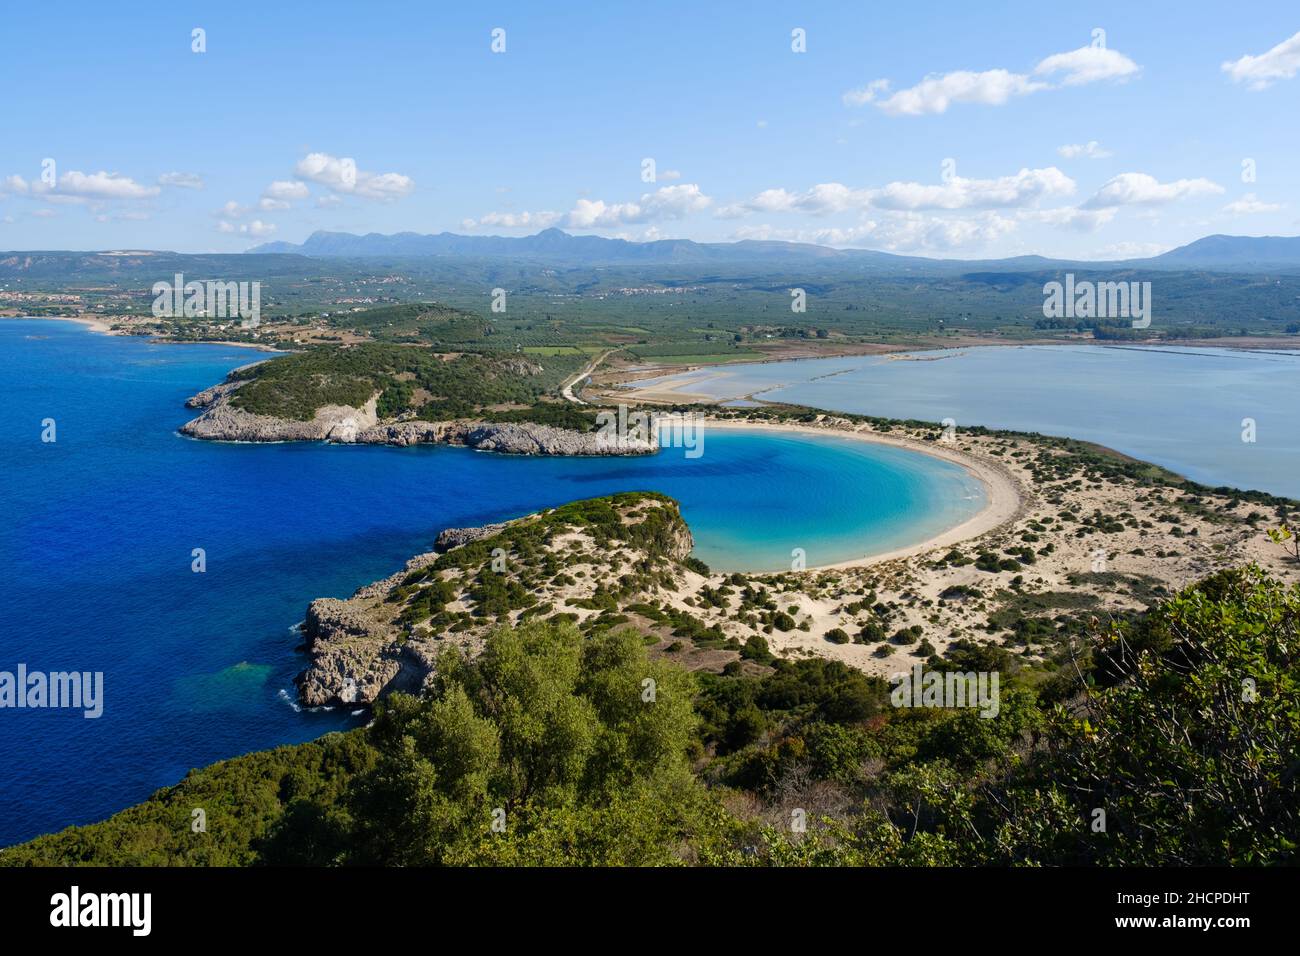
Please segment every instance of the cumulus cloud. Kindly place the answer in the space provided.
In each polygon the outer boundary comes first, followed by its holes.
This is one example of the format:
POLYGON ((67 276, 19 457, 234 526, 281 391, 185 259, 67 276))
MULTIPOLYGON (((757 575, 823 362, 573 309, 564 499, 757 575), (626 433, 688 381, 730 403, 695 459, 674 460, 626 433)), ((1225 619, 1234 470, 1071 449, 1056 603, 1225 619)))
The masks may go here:
POLYGON ((928 77, 913 87, 898 91, 876 103, 882 110, 892 115, 923 115, 929 113, 944 113, 954 103, 971 103, 985 105, 1001 105, 1013 98, 1026 95, 1047 88, 1048 84, 1002 69, 995 69, 981 72, 957 71, 928 77))
POLYGON ((1278 80, 1293 78, 1300 69, 1300 31, 1260 55, 1244 55, 1236 60, 1222 63, 1221 68, 1234 82, 1245 83, 1253 90, 1263 90, 1278 80))
POLYGON ((1093 197, 1083 204, 1083 209, 1100 209, 1128 205, 1149 206, 1162 205, 1179 200, 1202 195, 1224 193, 1223 187, 1205 178, 1183 179, 1161 184, 1155 177, 1142 173, 1123 173, 1106 182, 1093 197))
POLYGON ((900 210, 942 209, 1007 208, 1027 206, 1046 196, 1073 194, 1076 183, 1056 166, 1038 169, 1022 169, 1014 175, 991 179, 971 179, 955 176, 938 185, 903 182, 890 183, 877 192, 871 203, 878 208, 900 210))
POLYGON ((720 207, 717 218, 736 218, 753 213, 782 213, 799 212, 814 215, 826 215, 871 208, 894 211, 959 210, 1027 207, 1045 197, 1071 195, 1076 189, 1075 182, 1055 166, 1039 169, 1021 169, 1017 174, 991 179, 975 179, 953 176, 938 184, 897 181, 876 189, 850 187, 840 183, 822 183, 802 192, 794 192, 781 188, 768 189, 743 202, 720 207))
POLYGON ((1109 80, 1122 82, 1140 73, 1140 67, 1123 53, 1103 47, 1088 46, 1075 50, 1051 55, 1039 61, 1030 73, 1022 73, 1000 68, 981 71, 961 70, 930 75, 914 86, 891 93, 892 83, 887 79, 877 79, 863 87, 847 91, 842 97, 846 106, 873 104, 888 114, 914 116, 945 113, 953 103, 966 103, 995 106, 1004 104, 1012 99, 1060 86, 1078 86, 1109 80))
POLYGON ((1018 224, 1012 219, 991 212, 977 217, 945 218, 928 216, 917 213, 899 213, 847 227, 829 227, 817 229, 780 229, 767 225, 753 225, 741 227, 732 234, 732 239, 777 240, 808 242, 836 246, 861 246, 893 252, 950 252, 981 247, 1015 230, 1018 224))
POLYGON ((158 179, 159 186, 200 190, 204 188, 204 182, 200 174, 172 171, 161 175, 158 179))
POLYGON ((491 212, 475 220, 463 220, 462 225, 467 228, 478 226, 494 226, 510 228, 546 228, 558 223, 573 229, 607 229, 668 219, 680 219, 709 207, 714 201, 702 192, 697 183, 661 187, 653 192, 643 194, 638 201, 617 203, 581 198, 577 200, 572 210, 562 216, 552 212, 491 212))
POLYGON ((1261 202, 1254 193, 1247 193, 1241 198, 1228 203, 1223 207, 1223 211, 1236 215, 1246 215, 1277 212, 1284 208, 1284 204, 1261 202))
POLYGON ((229 200, 219 209, 213 212, 214 216, 225 219, 240 219, 250 210, 245 206, 234 200, 229 200))
POLYGON ((1034 70, 1036 76, 1056 76, 1060 74, 1059 81, 1062 85, 1073 86, 1111 80, 1125 81, 1140 73, 1140 67, 1131 59, 1118 51, 1102 46, 1086 46, 1075 50, 1048 56, 1038 63, 1034 70))
POLYGON ((563 218, 562 214, 550 211, 536 212, 489 212, 478 220, 468 219, 462 221, 462 226, 472 229, 479 226, 509 228, 531 228, 544 229, 553 226, 563 218))
POLYGON ((875 101, 879 96, 887 93, 891 87, 891 82, 887 79, 877 79, 867 84, 863 87, 845 92, 842 96, 843 102, 849 106, 862 106, 875 101))
POLYGON ((131 178, 114 172, 97 172, 88 174, 74 170, 58 175, 53 185, 40 180, 28 181, 18 175, 10 175, 4 181, 4 190, 10 193, 54 201, 73 202, 108 201, 118 200, 127 201, 153 198, 161 192, 161 187, 141 185, 131 178))
POLYGON ((1112 152, 1102 147, 1098 141, 1093 140, 1083 144, 1068 144, 1060 146, 1057 150, 1058 154, 1067 159, 1083 158, 1100 159, 1112 157, 1112 152))
POLYGON ((329 187, 336 192, 378 201, 392 201, 410 194, 414 188, 414 182, 410 177, 396 172, 374 173, 360 170, 353 158, 338 158, 325 153, 310 153, 295 165, 295 176, 329 187))
POLYGON ((306 199, 309 195, 309 189, 305 183, 296 181, 274 181, 268 185, 262 194, 263 198, 285 201, 306 199))
POLYGON ((217 225, 217 231, 226 234, 241 234, 253 238, 262 238, 272 235, 277 229, 276 225, 258 220, 254 220, 248 223, 237 224, 222 220, 217 225))

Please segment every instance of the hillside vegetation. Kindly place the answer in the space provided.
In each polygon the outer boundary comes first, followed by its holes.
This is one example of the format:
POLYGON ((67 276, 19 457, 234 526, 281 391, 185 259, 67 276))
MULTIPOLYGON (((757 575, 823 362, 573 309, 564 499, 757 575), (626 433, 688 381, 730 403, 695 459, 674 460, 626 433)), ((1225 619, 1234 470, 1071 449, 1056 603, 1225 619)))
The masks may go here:
POLYGON ((345 864, 1114 865, 1294 863, 1300 832, 1300 586, 1287 586, 1249 567, 1217 574, 1133 619, 1095 629, 1070 666, 1051 674, 1013 665, 997 648, 964 648, 931 666, 1002 672, 1001 707, 992 719, 968 709, 894 707, 887 683, 830 660, 767 660, 757 646, 745 666, 697 676, 647 654, 642 638, 614 624, 583 633, 563 619, 498 629, 473 661, 449 649, 427 697, 392 696, 369 728, 216 764, 101 823, 70 829, 0 852, 4 864, 345 864), (194 808, 207 809, 207 832, 190 829, 194 808))
POLYGON ((229 377, 244 383, 232 396, 233 405, 253 413, 299 420, 309 420, 318 408, 328 405, 362 406, 373 396, 378 396, 377 411, 382 419, 415 418, 435 421, 489 414, 493 421, 527 420, 587 429, 593 417, 563 404, 557 395, 560 383, 578 369, 583 357, 568 355, 537 357, 506 353, 439 352, 428 348, 376 343, 345 347, 317 347, 238 370, 229 377))

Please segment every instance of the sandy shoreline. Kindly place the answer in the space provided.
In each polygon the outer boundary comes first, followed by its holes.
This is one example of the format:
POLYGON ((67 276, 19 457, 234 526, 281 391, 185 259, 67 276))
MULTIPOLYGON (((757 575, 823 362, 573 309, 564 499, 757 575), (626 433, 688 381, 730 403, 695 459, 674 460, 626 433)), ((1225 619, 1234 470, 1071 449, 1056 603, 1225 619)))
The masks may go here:
MULTIPOLYGON (((60 321, 73 322, 84 326, 93 333, 121 336, 130 336, 130 332, 114 330, 110 323, 102 319, 85 316, 0 316, 0 320, 48 321, 60 321)), ((229 347, 246 348, 259 351, 276 352, 285 351, 263 343, 223 340, 178 340, 156 335, 138 336, 157 344, 196 345, 220 345, 229 347)))
POLYGON ((93 332, 104 334, 111 334, 111 325, 102 319, 78 316, 19 316, 0 316, 0 321, 7 320, 67 321, 83 325, 93 332))
POLYGON ((706 419, 707 426, 717 430, 757 431, 818 436, 836 436, 914 451, 961 466, 985 488, 986 504, 977 514, 960 523, 912 545, 834 563, 807 567, 806 571, 857 568, 915 555, 978 537, 1015 520, 1024 510, 1027 494, 1018 479, 1000 465, 974 456, 956 446, 939 445, 853 428, 822 427, 781 423, 762 423, 726 420, 706 419))

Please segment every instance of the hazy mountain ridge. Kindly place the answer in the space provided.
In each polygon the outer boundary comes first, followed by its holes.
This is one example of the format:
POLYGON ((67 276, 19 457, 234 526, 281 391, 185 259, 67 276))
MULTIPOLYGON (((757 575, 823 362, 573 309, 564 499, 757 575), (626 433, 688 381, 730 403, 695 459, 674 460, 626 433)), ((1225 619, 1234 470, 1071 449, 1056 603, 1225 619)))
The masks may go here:
POLYGON ((247 250, 253 254, 284 253, 316 257, 497 257, 547 259, 585 264, 722 263, 785 263, 808 262, 925 271, 949 271, 975 268, 1027 272, 1059 268, 1104 269, 1137 267, 1170 269, 1221 268, 1233 271, 1300 267, 1300 237, 1258 237, 1211 235, 1154 257, 1123 260, 1067 260, 1031 255, 994 259, 936 259, 861 249, 840 249, 807 243, 748 240, 726 243, 702 243, 691 240, 661 240, 642 242, 586 235, 575 236, 554 227, 526 237, 470 236, 446 232, 435 234, 406 233, 357 235, 349 233, 317 231, 300 244, 272 241, 247 250))

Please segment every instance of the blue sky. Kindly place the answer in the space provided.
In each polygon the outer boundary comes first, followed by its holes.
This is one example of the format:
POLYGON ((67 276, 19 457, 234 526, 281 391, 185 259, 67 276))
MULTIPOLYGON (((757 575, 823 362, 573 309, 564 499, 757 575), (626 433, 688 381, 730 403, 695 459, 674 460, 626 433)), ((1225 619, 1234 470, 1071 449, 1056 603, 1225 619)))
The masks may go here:
POLYGON ((454 232, 520 235, 545 227, 631 238, 781 238, 926 255, 965 257, 1030 253, 1098 258, 1151 254, 1211 233, 1294 235, 1300 225, 1300 8, 1293 3, 1130 3, 1083 4, 862 3, 566 4, 317 3, 290 10, 271 3, 17 4, 6 11, 0 163, 0 249, 161 249, 234 252, 271 239, 300 241, 314 230, 454 232), (505 29, 505 53, 491 51, 493 29, 505 29), (806 53, 791 50, 794 29, 806 31, 806 53), (205 30, 206 52, 192 52, 195 27, 205 30), (654 181, 642 174, 646 158, 654 159, 654 181))

